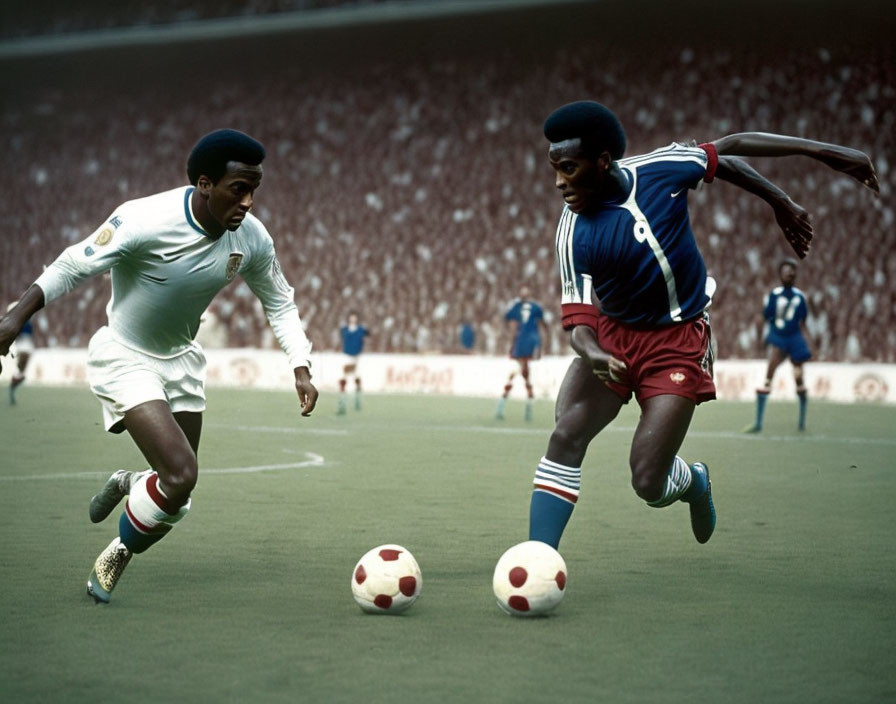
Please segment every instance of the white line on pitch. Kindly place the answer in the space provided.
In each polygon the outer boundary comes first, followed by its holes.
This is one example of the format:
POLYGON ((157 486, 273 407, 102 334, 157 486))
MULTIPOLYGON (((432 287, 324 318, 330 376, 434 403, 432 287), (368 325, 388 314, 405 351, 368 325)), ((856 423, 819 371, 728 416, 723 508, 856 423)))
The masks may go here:
MULTIPOLYGON (((215 474, 219 475, 228 474, 245 474, 272 471, 305 468, 321 468, 328 466, 323 457, 315 453, 306 452, 304 454, 307 459, 303 461, 283 464, 271 464, 245 467, 225 468, 200 468, 199 472, 200 476, 215 474)), ((87 471, 85 472, 59 473, 37 475, 15 476, 0 476, 0 482, 8 482, 42 480, 77 479, 93 479, 99 477, 109 477, 109 471, 87 471)))
POLYGON ((205 428, 215 428, 240 431, 253 432, 288 433, 319 435, 329 435, 344 436, 348 434, 348 430, 342 429, 310 428, 303 428, 288 426, 284 427, 280 426, 263 426, 233 425, 218 423, 206 423, 205 428))
MULTIPOLYGON (((820 435, 784 435, 750 434, 733 431, 710 431, 690 430, 687 435, 692 438, 711 438, 748 441, 832 443, 876 445, 881 446, 896 446, 896 439, 851 437, 820 435)), ((460 432, 505 435, 531 435, 548 436, 551 432, 544 428, 526 428, 486 426, 410 425, 405 430, 410 431, 419 430, 441 432, 460 432)), ((299 430, 293 427, 230 425, 220 424, 215 427, 251 432, 256 431, 278 433, 309 432, 324 435, 349 435, 349 430, 335 429, 299 430)), ((610 425, 602 430, 602 434, 611 433, 621 433, 634 434, 635 426, 610 425)), ((369 429, 374 427, 386 430, 395 429, 393 425, 381 425, 365 424, 365 428, 369 429)))

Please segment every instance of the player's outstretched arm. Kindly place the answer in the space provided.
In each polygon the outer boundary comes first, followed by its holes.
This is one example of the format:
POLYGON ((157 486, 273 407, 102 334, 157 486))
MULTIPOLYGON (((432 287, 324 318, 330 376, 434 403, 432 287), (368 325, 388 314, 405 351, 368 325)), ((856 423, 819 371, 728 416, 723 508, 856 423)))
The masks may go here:
POLYGON ((309 416, 315 407, 318 397, 318 391, 311 382, 310 370, 306 367, 298 367, 294 369, 295 379, 295 387, 297 391, 302 408, 302 416, 309 416))
MULTIPOLYGON (((15 306, 0 319, 0 356, 8 354, 10 347, 27 321, 39 310, 45 306, 45 298, 42 289, 36 285, 32 285, 23 295, 15 306)), ((0 365, 0 371, 2 371, 2 365, 0 365)))
POLYGON ((716 177, 734 184, 766 201, 773 209, 776 219, 788 242, 799 257, 804 259, 808 252, 813 235, 811 220, 808 212, 795 202, 781 189, 763 176, 748 164, 740 159, 728 156, 720 156, 716 173, 716 177))
POLYGON ((848 147, 801 138, 762 132, 746 132, 729 135, 713 142, 719 155, 744 156, 780 156, 801 155, 815 159, 834 169, 854 178, 869 188, 879 193, 878 179, 870 159, 864 152, 848 147))

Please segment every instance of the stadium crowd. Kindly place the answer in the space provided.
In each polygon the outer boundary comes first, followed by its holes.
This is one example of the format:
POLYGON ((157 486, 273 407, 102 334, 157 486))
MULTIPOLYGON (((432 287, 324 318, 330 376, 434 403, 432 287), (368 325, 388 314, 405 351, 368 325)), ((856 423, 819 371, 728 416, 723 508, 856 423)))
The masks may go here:
MULTIPOLYGON (((880 198, 819 165, 800 159, 752 162, 813 214, 817 239, 797 278, 810 303, 809 331, 815 359, 896 361, 896 244, 893 206, 896 63, 890 46, 870 47, 858 57, 846 47, 787 48, 749 53, 718 46, 659 46, 646 53, 580 45, 525 55, 498 49, 486 55, 442 55, 422 63, 380 60, 343 69, 295 64, 249 75, 210 78, 201 99, 173 86, 122 86, 112 93, 106 84, 36 86, 3 105, 1 141, 17 176, 7 178, 8 207, 2 211, 2 297, 7 302, 25 288, 60 249, 92 233, 120 202, 184 184, 184 158, 195 140, 209 129, 227 125, 253 134, 268 146, 264 180, 254 209, 273 235, 307 329, 317 349, 338 349, 338 328, 350 308, 358 309, 372 331, 368 351, 458 352, 457 326, 464 317, 475 322, 478 352, 504 355, 510 347, 501 314, 524 282, 553 318, 546 353, 567 353, 565 338, 558 329, 559 289, 552 240, 562 202, 555 192, 540 124, 551 109, 572 99, 593 98, 612 106, 627 128, 630 155, 680 140, 706 140, 744 130, 780 132, 850 145, 871 153, 882 185, 880 198)), ((711 311, 720 358, 761 356, 758 320, 765 292, 777 281, 777 262, 790 253, 768 206, 729 185, 716 182, 691 195, 693 226, 718 289, 711 311)), ((104 319, 107 282, 95 281, 36 316, 38 344, 82 347, 104 319)), ((276 345, 257 303, 245 284, 238 282, 220 296, 215 309, 230 346, 276 345)))

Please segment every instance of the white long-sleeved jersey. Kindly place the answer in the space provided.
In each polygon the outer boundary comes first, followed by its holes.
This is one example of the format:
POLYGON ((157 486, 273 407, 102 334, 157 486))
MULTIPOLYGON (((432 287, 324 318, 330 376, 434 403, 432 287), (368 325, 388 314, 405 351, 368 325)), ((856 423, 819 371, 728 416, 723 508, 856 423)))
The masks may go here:
POLYGON ((209 237, 194 218, 190 204, 193 187, 184 187, 123 203, 100 228, 83 241, 67 248, 35 282, 43 291, 46 304, 68 292, 90 277, 110 270, 113 291, 107 309, 110 330, 121 343, 152 356, 170 358, 190 348, 200 324, 200 317, 216 294, 239 274, 260 300, 277 339, 293 367, 310 367, 311 344, 307 339, 293 297, 295 292, 285 279, 277 261, 273 241, 263 224, 250 213, 236 231, 226 231, 218 240, 209 237))

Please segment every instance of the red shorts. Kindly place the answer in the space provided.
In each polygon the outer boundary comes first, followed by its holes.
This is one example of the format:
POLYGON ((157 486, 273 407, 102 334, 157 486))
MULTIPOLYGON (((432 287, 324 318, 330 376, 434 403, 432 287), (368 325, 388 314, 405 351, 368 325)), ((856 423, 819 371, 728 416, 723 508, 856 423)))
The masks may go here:
POLYGON ((707 315, 690 321, 654 329, 636 329, 604 315, 599 315, 596 329, 599 345, 604 351, 626 363, 630 377, 630 383, 607 382, 608 386, 627 402, 634 393, 639 402, 650 397, 667 394, 687 397, 697 404, 717 398, 712 373, 711 331, 707 315))

